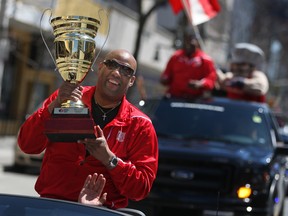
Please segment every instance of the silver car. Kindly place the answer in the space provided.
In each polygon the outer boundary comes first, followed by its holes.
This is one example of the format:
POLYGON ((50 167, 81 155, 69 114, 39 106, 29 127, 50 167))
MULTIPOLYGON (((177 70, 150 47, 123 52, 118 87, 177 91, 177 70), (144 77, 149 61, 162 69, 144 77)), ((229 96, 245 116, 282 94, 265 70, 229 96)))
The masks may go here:
POLYGON ((42 162, 42 161, 44 154, 45 151, 39 154, 27 154, 22 151, 18 145, 17 140, 16 140, 14 148, 14 168, 18 169, 16 170, 21 170, 21 171, 28 167, 33 168, 40 169, 42 162))

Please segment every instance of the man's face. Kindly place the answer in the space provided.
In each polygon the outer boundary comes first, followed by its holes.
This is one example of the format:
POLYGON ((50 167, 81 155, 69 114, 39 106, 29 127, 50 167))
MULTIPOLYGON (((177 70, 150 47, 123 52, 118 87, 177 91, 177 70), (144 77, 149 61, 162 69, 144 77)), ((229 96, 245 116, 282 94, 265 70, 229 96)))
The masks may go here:
POLYGON ((185 51, 187 55, 191 55, 191 54, 195 53, 197 46, 198 46, 198 42, 196 38, 195 37, 195 36, 190 35, 186 35, 184 38, 183 48, 185 51))
POLYGON ((120 54, 114 54, 106 57, 104 61, 100 64, 98 74, 97 90, 101 91, 104 95, 110 96, 114 98, 120 98, 127 93, 128 88, 132 86, 135 80, 135 75, 134 75, 136 68, 136 64, 133 59, 130 59, 129 56, 125 56, 125 52, 120 54))
POLYGON ((247 63, 231 63, 230 69, 232 73, 236 76, 249 77, 253 71, 254 69, 254 68, 251 64, 247 63))

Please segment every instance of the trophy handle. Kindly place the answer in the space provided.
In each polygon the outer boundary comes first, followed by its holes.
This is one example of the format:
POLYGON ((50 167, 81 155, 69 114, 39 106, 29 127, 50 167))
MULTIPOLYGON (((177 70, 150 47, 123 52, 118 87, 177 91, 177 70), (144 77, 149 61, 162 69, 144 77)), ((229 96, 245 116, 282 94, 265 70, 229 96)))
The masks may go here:
POLYGON ((52 53, 49 48, 47 44, 43 35, 42 26, 42 20, 46 11, 50 11, 50 14, 49 21, 51 21, 52 14, 52 10, 49 8, 47 9, 45 9, 42 14, 41 16, 40 23, 40 31, 41 37, 44 43, 46 48, 48 51, 49 55, 50 55, 53 62, 55 66, 55 70, 57 70, 57 66, 56 61, 53 56, 52 53))
POLYGON ((110 25, 108 15, 106 11, 102 8, 98 11, 98 15, 100 20, 100 25, 102 24, 102 20, 100 14, 101 11, 104 11, 108 21, 107 35, 102 46, 101 47, 97 55, 96 55, 94 60, 90 68, 91 68, 91 71, 94 71, 93 68, 94 65, 102 50, 107 41, 110 31, 110 25))
MULTIPOLYGON (((52 14, 52 10, 49 8, 44 10, 41 16, 40 23, 40 31, 41 37, 48 52, 55 66, 55 70, 57 70, 57 66, 56 61, 53 56, 52 53, 49 48, 46 42, 43 34, 42 23, 43 18, 45 13, 48 11, 50 11, 50 15, 49 20, 51 21, 52 14)), ((93 62, 90 68, 93 72, 93 67, 103 48, 107 41, 110 31, 110 25, 108 16, 107 12, 103 9, 101 8, 98 12, 99 20, 100 18, 100 26, 102 22, 101 16, 100 15, 101 11, 104 11, 108 21, 108 24, 107 35, 102 46, 101 47, 98 53, 95 57, 93 62)))

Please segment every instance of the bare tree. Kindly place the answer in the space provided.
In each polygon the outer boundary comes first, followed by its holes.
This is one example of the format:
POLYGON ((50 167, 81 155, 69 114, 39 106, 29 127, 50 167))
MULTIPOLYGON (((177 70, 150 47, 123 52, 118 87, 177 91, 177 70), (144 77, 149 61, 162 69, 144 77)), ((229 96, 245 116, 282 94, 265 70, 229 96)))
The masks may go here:
MULTIPOLYGON (((139 17, 138 24, 139 22, 138 28, 137 35, 135 43, 134 52, 133 54, 136 60, 138 60, 139 51, 141 47, 141 41, 142 33, 145 27, 146 22, 151 14, 160 7, 166 5, 168 1, 169 0, 157 0, 153 6, 145 13, 143 13, 142 6, 142 0, 138 0, 138 11, 139 17)), ((128 93, 127 96, 128 99, 132 99, 132 94, 136 89, 136 85, 140 95, 140 99, 145 99, 146 97, 146 91, 144 85, 144 79, 142 74, 138 73, 135 86, 134 84, 128 93)))

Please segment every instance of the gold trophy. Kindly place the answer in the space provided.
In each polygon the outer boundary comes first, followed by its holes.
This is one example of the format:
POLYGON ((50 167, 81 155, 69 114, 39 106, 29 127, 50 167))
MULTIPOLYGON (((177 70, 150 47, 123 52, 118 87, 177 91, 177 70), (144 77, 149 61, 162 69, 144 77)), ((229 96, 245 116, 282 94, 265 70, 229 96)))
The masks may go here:
MULTIPOLYGON (((50 23, 53 29, 54 36, 55 54, 56 61, 54 61, 58 71, 63 79, 72 83, 81 83, 89 72, 96 59, 96 44, 95 40, 100 23, 100 21, 94 18, 82 16, 60 16, 51 19, 50 23)), ((49 140, 55 142, 75 142, 80 139, 89 138, 95 138, 94 131, 94 122, 89 113, 88 109, 80 100, 76 102, 69 100, 62 103, 60 108, 54 108, 51 118, 45 122, 45 133, 49 140)))

